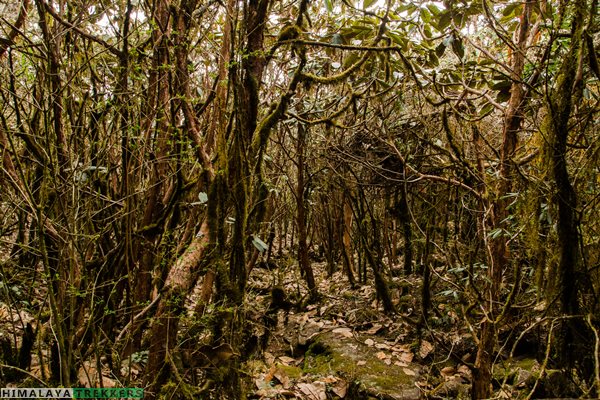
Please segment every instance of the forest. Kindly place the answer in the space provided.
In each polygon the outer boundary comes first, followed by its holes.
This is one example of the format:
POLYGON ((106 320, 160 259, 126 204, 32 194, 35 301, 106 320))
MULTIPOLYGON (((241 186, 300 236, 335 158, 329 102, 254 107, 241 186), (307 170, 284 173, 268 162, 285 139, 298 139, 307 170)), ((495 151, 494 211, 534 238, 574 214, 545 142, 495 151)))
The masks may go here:
POLYGON ((7 388, 142 388, 146 399, 519 399, 600 397, 600 13, 598 0, 17 0, 0 0, 0 387, 7 388))

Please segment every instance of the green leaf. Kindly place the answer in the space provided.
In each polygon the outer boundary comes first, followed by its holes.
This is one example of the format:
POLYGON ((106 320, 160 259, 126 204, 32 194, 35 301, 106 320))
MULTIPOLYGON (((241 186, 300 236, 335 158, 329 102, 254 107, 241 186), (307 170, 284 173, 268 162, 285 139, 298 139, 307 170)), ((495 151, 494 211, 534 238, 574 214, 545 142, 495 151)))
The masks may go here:
POLYGON ((501 228, 496 228, 489 232, 488 237, 491 239, 495 239, 499 237, 503 234, 504 230, 501 228))
POLYGON ((344 58, 343 65, 344 69, 346 69, 353 65, 358 61, 360 57, 355 53, 351 53, 344 58))
POLYGON ((438 58, 443 56, 444 53, 446 48, 446 45, 442 42, 435 48, 435 52, 438 58))
POLYGON ((268 249, 268 245, 257 236, 253 234, 252 239, 252 243, 258 251, 262 253, 268 249))
POLYGON ((464 14, 459 12, 455 12, 452 16, 454 23, 457 27, 463 27, 465 20, 466 19, 464 14))
POLYGON ((363 0, 363 9, 367 9, 368 8, 373 4, 375 3, 375 0, 363 0))
POLYGON ((406 12, 409 16, 413 14, 413 13, 417 8, 417 7, 414 3, 410 2, 407 3, 402 5, 398 7, 397 12, 399 13, 406 12))
POLYGON ((520 3, 513 3, 506 6, 502 13, 504 17, 509 17, 513 16, 517 14, 517 12, 516 11, 523 5, 520 3))
POLYGON ((427 65, 429 67, 435 67, 439 65, 439 61, 438 56, 437 56, 435 51, 433 50, 432 50, 428 52, 428 56, 427 65))
POLYGON ((387 31, 386 34, 392 41, 401 46, 403 50, 407 50, 407 46, 408 42, 405 38, 402 37, 398 34, 391 31, 387 31))
POLYGON ((390 84, 387 82, 381 79, 376 79, 376 80, 383 89, 388 89, 390 88, 390 84))
POLYGON ((431 15, 427 8, 421 8, 420 10, 420 14, 421 18, 424 22, 429 23, 431 20, 431 15))
POLYGON ((424 26, 423 30, 425 37, 430 38, 434 37, 433 36, 431 29, 429 24, 428 24, 424 26))
POLYGON ((488 103, 482 107, 479 113, 481 116, 486 115, 492 111, 494 106, 490 103, 488 103))
POLYGON ((483 8, 481 4, 476 2, 473 2, 465 11, 464 17, 474 16, 482 13, 483 12, 483 8))
POLYGON ((438 16, 440 14, 441 10, 434 4, 427 4, 426 6, 429 10, 434 16, 438 16))
POLYGON ((203 192, 200 192, 198 195, 198 197, 200 204, 204 204, 208 202, 208 197, 207 193, 203 192))
POLYGON ((333 10, 332 0, 325 0, 325 6, 328 12, 331 13, 333 10))
POLYGON ((463 59, 465 54, 464 47, 462 40, 460 37, 455 37, 451 44, 452 44, 452 49, 455 54, 462 60, 463 59))
POLYGON ((434 26, 439 30, 437 31, 443 32, 449 25, 452 20, 452 14, 450 10, 448 10, 443 13, 440 14, 439 17, 437 24, 434 26))

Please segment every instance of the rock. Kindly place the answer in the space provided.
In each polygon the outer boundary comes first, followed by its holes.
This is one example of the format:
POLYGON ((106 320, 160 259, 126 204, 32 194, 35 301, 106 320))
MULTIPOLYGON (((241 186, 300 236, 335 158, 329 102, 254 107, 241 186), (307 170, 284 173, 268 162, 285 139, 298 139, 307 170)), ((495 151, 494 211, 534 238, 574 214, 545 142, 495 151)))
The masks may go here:
POLYGON ((515 380, 515 384, 517 388, 519 388, 532 387, 534 382, 535 382, 535 379, 532 372, 531 371, 519 368, 517 371, 515 380))
POLYGON ((437 396, 441 396, 447 398, 466 398, 468 397, 471 385, 463 381, 460 376, 455 376, 442 383, 431 393, 437 396))
POLYGON ((378 350, 375 346, 367 346, 362 340, 350 341, 335 333, 326 331, 317 335, 305 356, 304 371, 310 374, 326 376, 333 372, 342 378, 352 377, 355 382, 350 384, 346 399, 363 399, 373 398, 391 400, 420 400, 421 392, 415 385, 419 377, 418 365, 410 363, 400 366, 394 364, 389 356, 384 353, 386 357, 380 359, 382 351, 378 350))

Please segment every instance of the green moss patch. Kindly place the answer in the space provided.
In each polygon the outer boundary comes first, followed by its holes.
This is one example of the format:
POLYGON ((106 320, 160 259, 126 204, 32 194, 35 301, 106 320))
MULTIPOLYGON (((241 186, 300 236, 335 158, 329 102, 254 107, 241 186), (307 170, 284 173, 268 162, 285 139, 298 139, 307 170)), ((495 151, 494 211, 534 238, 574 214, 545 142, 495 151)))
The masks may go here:
POLYGON ((412 372, 411 366, 403 367, 392 364, 388 365, 375 354, 380 350, 365 345, 354 339, 342 338, 328 331, 318 336, 306 353, 303 369, 305 373, 322 376, 331 375, 337 375, 349 381, 358 381, 370 391, 384 394, 392 398, 400 399, 419 398, 415 383, 417 377, 405 373, 404 368, 412 372))

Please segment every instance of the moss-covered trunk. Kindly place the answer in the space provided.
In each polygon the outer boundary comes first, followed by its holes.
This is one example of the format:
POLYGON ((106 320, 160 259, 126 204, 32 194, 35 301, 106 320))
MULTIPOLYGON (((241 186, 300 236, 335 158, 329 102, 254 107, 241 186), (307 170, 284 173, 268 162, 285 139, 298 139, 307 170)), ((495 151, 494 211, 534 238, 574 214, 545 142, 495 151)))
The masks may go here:
MULTIPOLYGON (((549 151, 551 162, 551 172, 556 192, 554 200, 558 210, 557 231, 558 235, 559 257, 556 278, 557 293, 550 294, 551 299, 557 294, 560 301, 560 314, 567 317, 577 316, 581 311, 579 299, 585 279, 579 247, 580 243, 579 223, 577 213, 577 195, 569 177, 568 166, 568 141, 571 130, 569 124, 573 109, 574 100, 582 89, 581 60, 583 56, 583 35, 586 12, 584 0, 573 1, 570 47, 562 60, 554 88, 547 97, 548 114, 541 128, 549 139, 549 151)), ((562 367, 571 368, 582 359, 579 355, 584 354, 583 348, 589 340, 582 320, 577 318, 567 318, 563 323, 557 343, 557 351, 562 367)))

